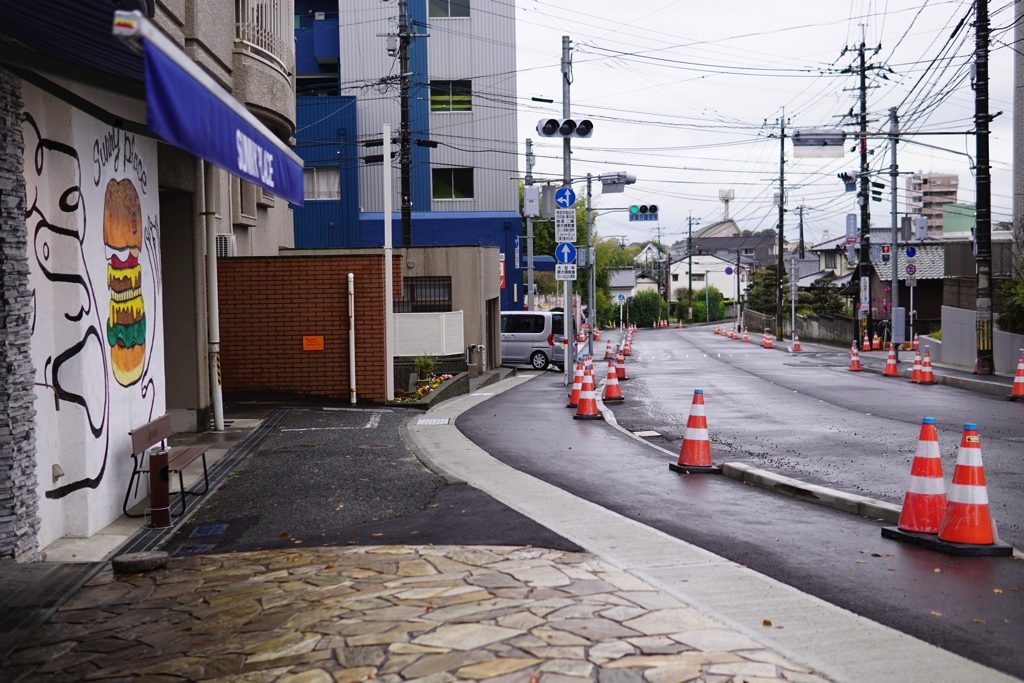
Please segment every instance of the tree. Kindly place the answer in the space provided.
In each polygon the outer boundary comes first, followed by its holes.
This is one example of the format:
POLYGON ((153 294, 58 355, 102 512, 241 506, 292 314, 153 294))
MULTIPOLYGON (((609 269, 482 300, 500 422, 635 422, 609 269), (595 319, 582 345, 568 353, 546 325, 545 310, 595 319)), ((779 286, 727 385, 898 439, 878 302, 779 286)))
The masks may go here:
POLYGON ((630 318, 632 322, 642 327, 648 327, 658 320, 664 319, 665 304, 660 295, 656 292, 647 290, 640 292, 634 296, 630 305, 630 318))
MULTIPOLYGON (((705 289, 697 290, 693 292, 693 320, 696 322, 715 320, 720 320, 724 318, 724 298, 721 292, 716 288, 712 286, 705 293, 705 289), (706 303, 710 305, 710 316, 706 311, 706 303)), ((684 288, 683 292, 685 297, 686 290, 684 288)))
MULTIPOLYGON (((777 269, 775 265, 771 265, 755 269, 751 275, 751 283, 747 291, 747 306, 753 310, 768 315, 774 315, 776 303, 776 275, 777 269)), ((784 271, 781 285, 785 292, 788 285, 788 275, 784 271)))
MULTIPOLYGON (((813 283, 809 289, 806 303, 814 315, 825 316, 833 316, 841 314, 844 308, 844 302, 837 287, 832 284, 836 276, 829 274, 813 283)), ((802 295, 800 304, 804 303, 802 295)))

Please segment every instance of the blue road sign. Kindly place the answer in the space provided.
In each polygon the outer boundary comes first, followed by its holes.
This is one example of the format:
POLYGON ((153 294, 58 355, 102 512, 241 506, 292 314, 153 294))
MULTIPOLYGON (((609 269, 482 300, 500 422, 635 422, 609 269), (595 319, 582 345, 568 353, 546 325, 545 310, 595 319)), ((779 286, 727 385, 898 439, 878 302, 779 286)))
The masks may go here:
POLYGON ((562 186, 555 191, 555 202, 559 208, 569 208, 573 206, 576 200, 576 195, 570 186, 562 186))
POLYGON ((906 254, 907 258, 914 258, 916 255, 916 248, 913 246, 908 246, 906 249, 906 254))
POLYGON ((615 303, 621 304, 625 304, 626 298, 625 294, 621 293, 620 293, 616 295, 615 303))
POLYGON ((577 250, 573 244, 566 242, 562 242, 557 245, 555 251, 555 259, 557 263, 564 264, 570 264, 575 263, 577 255, 577 250))
POLYGON ((730 266, 728 267, 726 267, 725 272, 727 275, 732 275, 733 273, 734 272, 732 267, 730 266))

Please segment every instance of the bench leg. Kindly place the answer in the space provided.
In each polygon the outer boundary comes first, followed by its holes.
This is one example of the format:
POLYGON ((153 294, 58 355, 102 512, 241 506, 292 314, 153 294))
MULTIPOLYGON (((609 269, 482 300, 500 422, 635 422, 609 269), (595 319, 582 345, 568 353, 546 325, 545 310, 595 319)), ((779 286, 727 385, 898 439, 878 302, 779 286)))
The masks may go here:
POLYGON ((132 454, 133 462, 133 471, 130 477, 123 503, 123 512, 126 517, 133 518, 145 517, 145 513, 139 514, 135 514, 129 513, 128 508, 129 501, 133 496, 137 496, 139 485, 141 481, 141 474, 147 471, 139 469, 139 458, 134 454, 132 454), (135 490, 133 495, 133 482, 135 490))

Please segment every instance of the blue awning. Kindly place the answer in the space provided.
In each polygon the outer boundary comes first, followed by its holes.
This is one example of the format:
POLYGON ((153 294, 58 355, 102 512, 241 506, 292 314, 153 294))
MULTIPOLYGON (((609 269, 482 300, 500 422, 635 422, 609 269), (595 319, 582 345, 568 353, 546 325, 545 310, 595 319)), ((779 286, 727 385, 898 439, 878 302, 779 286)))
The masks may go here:
POLYGON ((114 20, 114 34, 126 38, 140 40, 143 54, 147 112, 147 128, 170 144, 185 150, 235 175, 295 204, 303 204, 303 161, 238 101, 222 88, 172 41, 139 12, 117 11, 114 20))

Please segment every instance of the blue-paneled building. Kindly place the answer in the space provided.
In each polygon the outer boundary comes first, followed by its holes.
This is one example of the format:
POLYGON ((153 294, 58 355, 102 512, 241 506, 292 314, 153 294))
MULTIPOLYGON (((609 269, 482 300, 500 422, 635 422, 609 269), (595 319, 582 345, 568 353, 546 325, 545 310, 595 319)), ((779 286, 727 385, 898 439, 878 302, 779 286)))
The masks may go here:
MULTIPOLYGON (((485 12, 475 12, 469 0, 409 0, 410 128, 412 140, 411 198, 413 207, 410 246, 463 245, 496 245, 505 264, 505 286, 501 291, 501 309, 522 309, 524 300, 523 271, 517 267, 522 220, 518 212, 515 92, 514 3, 495 3, 485 12)), ((397 5, 376 0, 295 0, 297 105, 296 152, 305 160, 305 207, 295 209, 295 247, 300 248, 374 247, 383 245, 383 163, 366 163, 362 157, 381 154, 381 148, 364 144, 381 138, 382 124, 390 123, 395 141, 392 168, 393 245, 402 246, 397 134, 400 128, 397 5)))

